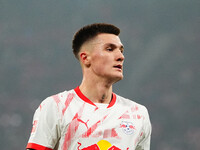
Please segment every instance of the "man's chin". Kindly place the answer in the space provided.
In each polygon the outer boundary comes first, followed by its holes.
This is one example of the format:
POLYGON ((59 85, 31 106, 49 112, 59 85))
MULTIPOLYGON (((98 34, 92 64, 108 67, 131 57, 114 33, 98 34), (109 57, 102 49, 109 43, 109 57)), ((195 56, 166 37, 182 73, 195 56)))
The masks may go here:
POLYGON ((123 75, 121 76, 119 76, 115 78, 115 82, 113 83, 115 83, 123 79, 123 75))
POLYGON ((123 79, 123 74, 114 74, 116 75, 112 75, 108 77, 108 82, 111 84, 113 84, 123 79))

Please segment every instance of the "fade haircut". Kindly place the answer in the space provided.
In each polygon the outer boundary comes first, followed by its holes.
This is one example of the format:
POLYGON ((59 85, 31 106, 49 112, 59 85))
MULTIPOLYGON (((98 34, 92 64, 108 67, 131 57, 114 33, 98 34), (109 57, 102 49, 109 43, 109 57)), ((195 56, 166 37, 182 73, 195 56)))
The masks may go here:
POLYGON ((73 52, 76 58, 79 59, 78 54, 82 45, 87 41, 88 41, 96 36, 101 33, 106 33, 113 34, 118 36, 120 32, 120 29, 117 27, 111 24, 103 23, 94 23, 96 24, 91 24, 83 27, 75 33, 75 34, 72 41, 72 46, 73 52))

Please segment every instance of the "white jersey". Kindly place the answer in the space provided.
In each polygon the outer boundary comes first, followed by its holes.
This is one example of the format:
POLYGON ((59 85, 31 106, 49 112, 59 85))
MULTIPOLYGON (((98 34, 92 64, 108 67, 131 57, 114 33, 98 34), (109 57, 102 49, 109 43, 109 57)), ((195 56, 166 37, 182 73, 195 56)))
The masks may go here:
POLYGON ((83 95, 78 87, 72 90, 63 92, 45 99, 37 109, 34 115, 32 132, 28 143, 27 148, 39 150, 109 150, 149 150, 150 148, 151 125, 147 109, 143 106, 130 100, 124 98, 113 93, 111 102, 108 106, 104 105, 95 104, 83 95))

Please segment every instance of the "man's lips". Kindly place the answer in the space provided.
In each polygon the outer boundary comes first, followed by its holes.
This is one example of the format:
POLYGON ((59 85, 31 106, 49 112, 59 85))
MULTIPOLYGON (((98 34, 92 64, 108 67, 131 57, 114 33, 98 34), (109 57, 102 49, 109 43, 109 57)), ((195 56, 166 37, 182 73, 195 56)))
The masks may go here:
POLYGON ((122 65, 118 64, 120 65, 115 65, 114 68, 118 68, 118 69, 122 70, 122 65))

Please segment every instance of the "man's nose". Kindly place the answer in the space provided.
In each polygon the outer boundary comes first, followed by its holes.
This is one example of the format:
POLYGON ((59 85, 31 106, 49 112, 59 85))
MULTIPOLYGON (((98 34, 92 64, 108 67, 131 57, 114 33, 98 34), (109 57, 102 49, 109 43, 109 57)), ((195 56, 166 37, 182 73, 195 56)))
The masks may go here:
POLYGON ((125 57, 121 50, 120 49, 117 53, 117 61, 124 61, 125 57))

